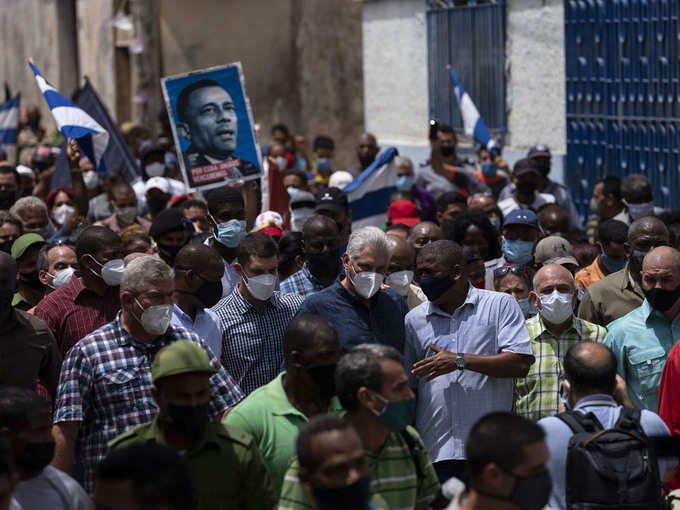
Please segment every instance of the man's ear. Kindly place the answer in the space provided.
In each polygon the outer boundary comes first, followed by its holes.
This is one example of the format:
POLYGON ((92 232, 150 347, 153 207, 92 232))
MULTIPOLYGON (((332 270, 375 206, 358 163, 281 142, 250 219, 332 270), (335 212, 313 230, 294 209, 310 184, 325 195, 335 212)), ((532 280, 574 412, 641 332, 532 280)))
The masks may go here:
POLYGON ((177 124, 177 126, 179 135, 187 140, 191 141, 191 133, 188 124, 183 122, 181 122, 177 124))
POLYGON ((540 311, 542 308, 540 301, 540 297, 538 295, 535 291, 531 291, 529 295, 529 302, 531 303, 540 311))
POLYGON ((42 284, 46 286, 48 285, 48 276, 47 271, 43 270, 39 270, 39 279, 42 284))
POLYGON ((241 265, 237 262, 234 263, 234 268, 236 272, 240 275, 244 274, 243 273, 243 269, 241 265))
POLYGON ((135 302, 135 298, 132 293, 128 291, 124 291, 121 295, 121 308, 124 308, 124 306, 129 307, 134 304, 136 304, 135 302))

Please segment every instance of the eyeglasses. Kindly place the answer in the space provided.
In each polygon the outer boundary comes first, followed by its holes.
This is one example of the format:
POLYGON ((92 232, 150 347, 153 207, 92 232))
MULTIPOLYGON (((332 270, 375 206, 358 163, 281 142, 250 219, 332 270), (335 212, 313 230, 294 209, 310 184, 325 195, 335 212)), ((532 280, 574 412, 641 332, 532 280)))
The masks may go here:
POLYGON ((516 275, 525 276, 527 275, 525 266, 521 265, 512 265, 508 266, 504 266, 495 268, 493 274, 495 278, 499 278, 511 273, 516 275))

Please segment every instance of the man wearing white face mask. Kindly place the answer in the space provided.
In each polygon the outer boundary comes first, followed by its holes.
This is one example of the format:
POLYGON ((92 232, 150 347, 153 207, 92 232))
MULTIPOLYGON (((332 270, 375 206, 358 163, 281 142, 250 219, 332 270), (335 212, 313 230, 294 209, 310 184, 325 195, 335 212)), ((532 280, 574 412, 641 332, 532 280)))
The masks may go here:
POLYGON ((79 340, 103 325, 113 320, 120 308, 119 287, 124 267, 122 257, 120 236, 106 227, 92 226, 82 232, 76 242, 75 251, 79 269, 66 285, 52 292, 40 301, 35 310, 35 315, 44 320, 53 332, 63 356, 79 340))
POLYGON ((657 216, 665 210, 654 205, 654 197, 650 181, 646 176, 639 174, 630 174, 621 181, 621 196, 628 209, 628 214, 630 218, 629 224, 645 216, 657 216))
POLYGON ((406 300, 409 310, 414 308, 427 300, 421 289, 413 283, 415 264, 416 258, 415 249, 404 239, 394 236, 388 234, 388 238, 393 247, 393 254, 390 261, 385 282, 385 286, 391 289, 406 300))
POLYGON ((283 294, 275 290, 278 282, 278 247, 270 236, 262 232, 253 232, 243 238, 238 247, 238 261, 234 266, 241 280, 231 293, 213 308, 220 320, 223 333, 221 363, 234 378, 245 395, 273 380, 280 373, 283 362, 283 338, 289 322, 295 315, 304 298, 296 294, 283 294))
POLYGON ((381 289, 385 279, 393 252, 393 247, 384 232, 376 227, 363 227, 350 235, 346 253, 342 257, 345 274, 341 276, 329 287, 308 297, 299 309, 299 314, 317 314, 327 319, 338 333, 343 351, 348 351, 358 344, 367 343, 379 343, 393 346, 403 353, 404 345, 404 318, 408 310, 405 300, 391 289, 381 289))
POLYGON ((607 332, 605 328, 574 316, 574 307, 577 301, 577 291, 572 274, 563 266, 556 264, 549 264, 542 267, 534 277, 534 289, 530 296, 530 300, 540 313, 526 321, 531 340, 535 361, 525 377, 515 379, 515 398, 514 411, 521 416, 535 421, 558 413, 560 402, 560 387, 564 378, 563 361, 567 350, 577 342, 584 341, 603 342, 607 332))
POLYGON ((189 329, 171 325, 174 285, 174 272, 166 263, 155 257, 145 256, 134 260, 126 267, 120 287, 121 310, 114 320, 79 341, 70 351, 63 363, 55 406, 53 434, 55 441, 54 466, 67 473, 71 472, 76 444, 84 470, 83 486, 89 493, 93 493, 96 468, 106 454, 108 442, 132 428, 150 421, 158 414, 158 407, 152 396, 151 363, 162 348, 179 340, 188 340, 197 344, 207 352, 212 369, 216 372, 210 377, 208 414, 212 420, 220 419, 228 408, 236 404, 242 397, 240 390, 212 353, 205 341, 189 329))
POLYGON ((40 280, 45 286, 45 295, 68 284, 77 267, 77 260, 74 249, 67 245, 53 243, 49 243, 42 246, 38 254, 37 264, 38 276, 40 280))

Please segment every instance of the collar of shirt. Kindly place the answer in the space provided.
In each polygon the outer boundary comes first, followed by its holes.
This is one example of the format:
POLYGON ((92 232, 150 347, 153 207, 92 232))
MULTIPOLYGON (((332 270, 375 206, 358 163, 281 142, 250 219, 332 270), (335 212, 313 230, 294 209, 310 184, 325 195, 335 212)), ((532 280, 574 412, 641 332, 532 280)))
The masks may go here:
POLYGON ((476 306, 478 299, 479 290, 473 286, 469 284, 468 292, 465 299, 464 303, 455 310, 453 314, 449 314, 436 305, 430 301, 427 302, 428 310, 427 308, 426 316, 433 315, 440 315, 449 318, 453 316, 457 312, 462 309, 466 306, 476 306))
MULTIPOLYGON (((219 449, 221 444, 216 435, 214 427, 206 426, 204 433, 200 439, 188 453, 190 455, 199 454, 204 448, 211 447, 219 449)), ((158 414, 152 421, 147 430, 140 434, 140 438, 144 440, 144 442, 151 441, 155 441, 167 445, 166 441, 160 428, 160 422, 158 414)))
POLYGON ((623 290, 627 289, 643 297, 645 296, 640 286, 634 280, 630 272, 629 263, 626 263, 625 268, 624 266, 622 277, 620 283, 620 289, 623 290))
POLYGON ((677 320, 679 320, 680 314, 670 320, 661 312, 653 308, 649 303, 645 298, 640 308, 647 325, 652 320, 660 320, 666 323, 671 324, 677 320))
POLYGON ((183 321, 188 323, 195 324, 199 321, 201 316, 206 313, 204 308, 198 308, 196 311, 196 319, 192 320, 190 316, 183 311, 177 304, 173 304, 173 312, 183 321))
POLYGON ((537 333, 536 338, 537 338, 544 334, 548 335, 553 338, 558 338, 566 335, 572 330, 576 332, 579 337, 583 337, 583 328, 578 319, 572 314, 572 323, 567 329, 563 330, 561 334, 557 337, 546 327, 541 315, 540 312, 537 315, 527 320, 536 321, 537 323, 537 333))
POLYGON ((114 331, 114 336, 117 343, 121 346, 129 345, 136 346, 143 346, 144 348, 148 348, 155 344, 162 343, 163 340, 173 328, 173 326, 169 325, 165 333, 156 338, 151 344, 146 344, 136 339, 122 327, 121 316, 122 311, 119 311, 115 319, 110 324, 114 331))
POLYGON ((595 394, 584 397, 577 402, 573 409, 575 410, 581 408, 589 406, 605 406, 618 407, 618 404, 611 395, 603 394, 595 394))
MULTIPOLYGON (((283 379, 286 373, 284 370, 270 383, 266 385, 266 389, 268 396, 267 403, 272 414, 281 416, 292 415, 298 416, 307 421, 308 418, 300 411, 293 406, 290 402, 283 386, 283 379)), ((338 414, 345 413, 337 397, 333 397, 330 402, 328 412, 331 414, 338 414)))
POLYGON ((313 285, 317 286, 324 287, 322 283, 312 274, 307 262, 305 262, 302 269, 303 274, 313 285))
MULTIPOLYGON (((364 306, 364 300, 358 296, 354 293, 345 288, 341 283, 345 276, 345 274, 340 274, 336 280, 329 288, 332 288, 334 292, 340 296, 344 299, 352 302, 356 306, 364 306)), ((385 294, 381 288, 374 296, 369 299, 370 304, 372 307, 377 300, 378 300, 380 295, 385 294)))

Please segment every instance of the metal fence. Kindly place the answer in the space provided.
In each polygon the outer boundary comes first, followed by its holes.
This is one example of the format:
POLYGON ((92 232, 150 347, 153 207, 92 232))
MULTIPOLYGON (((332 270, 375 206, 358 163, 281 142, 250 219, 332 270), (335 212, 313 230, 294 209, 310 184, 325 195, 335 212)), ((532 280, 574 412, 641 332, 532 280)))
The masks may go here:
POLYGON ((657 205, 669 208, 680 208, 679 196, 680 148, 678 133, 680 126, 680 0, 565 0, 567 148, 566 174, 568 183, 581 213, 586 214, 595 181, 608 173, 624 176, 631 173, 643 173, 651 179, 657 205))
POLYGON ((446 66, 450 64, 481 114, 493 137, 502 138, 506 130, 504 60, 505 26, 505 0, 427 0, 427 11, 429 78, 429 105, 430 117, 452 125, 456 131, 463 132, 463 124, 447 71, 446 66))

